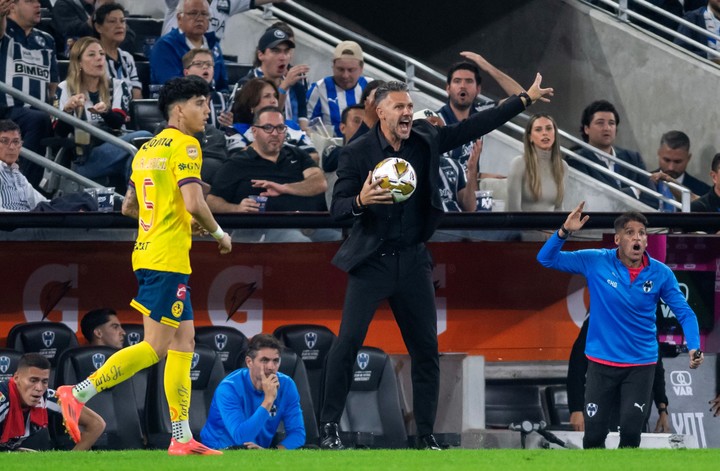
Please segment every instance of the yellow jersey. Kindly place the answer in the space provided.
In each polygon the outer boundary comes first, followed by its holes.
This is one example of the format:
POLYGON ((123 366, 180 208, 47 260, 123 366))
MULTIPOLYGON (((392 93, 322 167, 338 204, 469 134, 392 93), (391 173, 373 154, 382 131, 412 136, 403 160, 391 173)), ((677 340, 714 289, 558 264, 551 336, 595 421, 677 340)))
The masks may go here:
POLYGON ((191 274, 189 255, 192 240, 192 236, 190 224, 191 216, 186 210, 180 187, 185 184, 199 183, 201 179, 202 153, 197 139, 174 128, 167 128, 142 146, 135 156, 132 163, 131 185, 135 190, 139 206, 138 233, 132 256, 133 270, 145 269, 186 274, 191 274))

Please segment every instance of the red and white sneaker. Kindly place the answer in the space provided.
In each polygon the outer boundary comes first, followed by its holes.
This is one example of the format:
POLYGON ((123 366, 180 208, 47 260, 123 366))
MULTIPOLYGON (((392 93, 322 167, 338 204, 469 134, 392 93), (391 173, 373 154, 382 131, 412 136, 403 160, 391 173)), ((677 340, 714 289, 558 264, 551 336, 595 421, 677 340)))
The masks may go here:
POLYGON ((181 443, 172 437, 168 451, 169 456, 199 455, 223 455, 221 451, 212 449, 193 439, 186 443, 181 443))
POLYGON ((65 385, 56 389, 56 396, 61 406, 63 422, 67 432, 75 443, 79 442, 81 438, 81 435, 79 427, 79 419, 81 411, 85 404, 76 399, 73 394, 72 391, 73 386, 65 385))

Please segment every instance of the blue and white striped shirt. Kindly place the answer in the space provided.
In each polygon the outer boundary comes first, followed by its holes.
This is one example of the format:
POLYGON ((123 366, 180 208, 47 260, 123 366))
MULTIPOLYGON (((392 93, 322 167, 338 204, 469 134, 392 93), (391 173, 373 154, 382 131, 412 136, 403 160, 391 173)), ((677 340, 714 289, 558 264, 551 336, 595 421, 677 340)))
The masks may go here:
POLYGON ((339 127, 341 120, 341 114, 344 109, 355 104, 359 104, 362 93, 366 85, 371 79, 364 76, 360 77, 355 87, 349 90, 345 90, 337 86, 334 81, 332 76, 329 76, 312 84, 308 92, 307 99, 307 117, 311 120, 317 117, 321 117, 323 122, 327 125, 332 125, 335 132, 335 136, 342 137, 339 127))
MULTIPOLYGON (((0 76, 5 84, 11 84, 14 89, 21 91, 46 103, 47 101, 48 84, 59 82, 58 68, 54 40, 50 35, 35 28, 26 36, 24 31, 12 20, 8 18, 6 33, 0 40, 0 76)), ((0 94, 0 107, 27 106, 24 102, 14 100, 10 95, 0 94)))

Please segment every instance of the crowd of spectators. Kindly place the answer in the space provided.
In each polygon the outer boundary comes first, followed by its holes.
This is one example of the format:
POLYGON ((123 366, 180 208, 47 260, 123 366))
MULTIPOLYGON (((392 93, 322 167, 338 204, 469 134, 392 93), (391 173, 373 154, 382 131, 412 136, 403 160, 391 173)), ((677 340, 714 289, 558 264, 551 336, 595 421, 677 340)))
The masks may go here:
MULTIPOLYGON (((35 66, 23 72, 0 70, 12 86, 129 142, 153 136, 146 130, 135 131, 129 126, 131 101, 153 96, 167 79, 189 75, 201 76, 211 87, 211 113, 204 133, 196 135, 203 151, 203 179, 212 186, 222 164, 246 154, 255 141, 254 112, 267 106, 278 107, 285 118, 283 131, 277 130, 285 145, 311 158, 307 161, 323 170, 330 187, 344 146, 366 133, 378 122, 373 93, 383 83, 364 76, 364 51, 355 41, 340 41, 330 59, 331 75, 316 79, 323 73, 295 60, 295 34, 285 22, 275 22, 258 36, 252 69, 236 83, 230 83, 221 44, 229 17, 262 5, 270 0, 231 0, 223 3, 203 0, 168 0, 162 31, 149 54, 128 25, 126 5, 110 0, 57 0, 52 7, 52 32, 40 31, 42 9, 39 0, 1 0, 0 5, 0 28, 4 50, 12 51, 12 62, 29 56, 35 66), (148 65, 149 83, 138 74, 138 60, 148 65), (321 140, 310 134, 324 127, 331 139, 321 140), (57 58, 67 59, 63 74, 57 58)), ((442 156, 438 179, 445 212, 476 211, 476 195, 481 178, 500 178, 507 191, 507 211, 562 210, 568 165, 661 211, 673 211, 677 208, 611 176, 614 172, 680 202, 681 194, 669 182, 689 187, 693 201, 717 190, 684 171, 691 156, 689 138, 681 130, 664 133, 658 153, 659 165, 649 178, 625 168, 607 155, 644 170, 647 166, 640 153, 614 145, 621 119, 614 105, 604 99, 589 104, 581 115, 580 137, 596 149, 579 148, 579 155, 610 170, 610 174, 574 158, 563 161, 558 149, 557 128, 552 115, 532 116, 526 129, 524 154, 512 161, 508 174, 480 173, 483 139, 466 143, 442 156)), ((122 192, 127 182, 130 154, 112 143, 105 143, 61 120, 53 120, 45 113, 5 94, 0 97, 0 115, 17 123, 25 147, 43 156, 51 136, 63 137, 72 154, 71 168, 81 175, 122 192)), ((452 125, 501 102, 480 100, 483 75, 495 81, 508 96, 523 92, 523 87, 476 52, 464 51, 447 73, 447 103, 435 112, 417 118, 430 119, 436 126, 452 125)), ((720 34, 720 0, 652 1, 658 6, 713 33, 720 34)), ((36 193, 38 202, 52 196, 42 188, 43 168, 21 157, 10 163, 34 191, 13 198, 18 200, 36 193)), ((714 49, 717 43, 680 26, 680 32, 714 49)), ((258 209, 242 197, 235 208, 258 209)), ((274 194, 264 210, 268 212, 286 206, 273 204, 274 194)), ((706 55, 677 39, 677 43, 706 55)), ((695 203, 693 209, 708 208, 695 203)), ((5 186, 1 194, 12 193, 5 186)), ((21 209, 32 209, 32 202, 21 209)))

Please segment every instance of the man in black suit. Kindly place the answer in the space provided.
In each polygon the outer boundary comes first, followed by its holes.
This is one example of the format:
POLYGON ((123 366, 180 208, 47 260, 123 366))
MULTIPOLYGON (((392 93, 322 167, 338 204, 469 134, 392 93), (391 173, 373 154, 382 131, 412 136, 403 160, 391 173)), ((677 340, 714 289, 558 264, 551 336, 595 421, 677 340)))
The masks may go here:
MULTIPOLYGON (((629 150, 614 146, 618 126, 620 122, 619 116, 613 104, 605 100, 599 100, 592 103, 585 108, 582 115, 580 129, 583 140, 592 146, 619 159, 643 170, 647 169, 639 152, 629 150)), ((567 164, 601 182, 638 199, 642 202, 653 207, 657 207, 657 200, 634 188, 575 159, 570 159, 567 164)), ((606 167, 615 173, 628 178, 648 188, 654 188, 648 177, 634 172, 595 152, 582 148, 577 153, 595 163, 606 167)))
POLYGON ((439 155, 492 131, 545 95, 552 95, 552 89, 540 89, 541 77, 539 73, 529 90, 507 99, 501 105, 476 114, 461 123, 444 127, 437 127, 424 120, 413 122, 413 104, 404 82, 391 82, 376 89, 375 100, 379 122, 367 133, 343 148, 337 172, 338 179, 334 187, 331 213, 337 219, 355 219, 349 235, 333 259, 333 263, 349 275, 340 333, 328 356, 324 405, 320 414, 322 448, 333 449, 344 448, 338 434, 338 422, 342 414, 352 377, 352 365, 362 344, 375 311, 382 300, 388 300, 412 360, 413 408, 420 448, 439 449, 433 433, 439 390, 439 359, 431 256, 424 244, 434 232, 443 210, 438 189, 439 155), (371 174, 377 163, 389 157, 400 157, 410 162, 417 174, 417 187, 413 195, 404 202, 394 204, 390 192, 372 181, 371 174))
MULTIPOLYGON (((710 191, 711 187, 705 183, 689 174, 685 170, 691 158, 689 137, 681 131, 669 131, 661 137, 660 146, 658 150, 659 168, 653 171, 650 180, 656 184, 657 191, 680 200, 681 196, 679 192, 674 191, 664 182, 672 182, 686 187, 692 192, 691 199, 694 200, 710 191)), ((675 208, 662 202, 659 210, 669 212, 673 212, 675 208)))
POLYGON ((714 185, 705 195, 692 202, 691 207, 691 212, 720 212, 720 152, 712 158, 710 175, 714 185))

